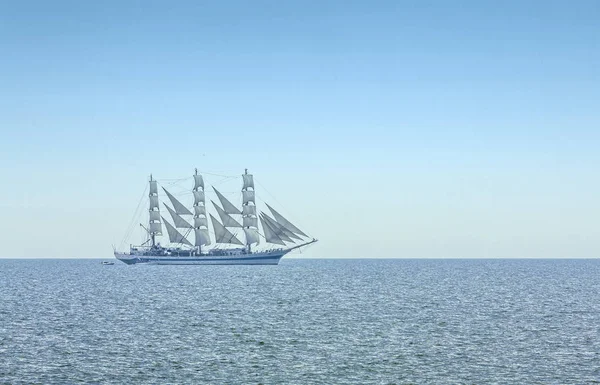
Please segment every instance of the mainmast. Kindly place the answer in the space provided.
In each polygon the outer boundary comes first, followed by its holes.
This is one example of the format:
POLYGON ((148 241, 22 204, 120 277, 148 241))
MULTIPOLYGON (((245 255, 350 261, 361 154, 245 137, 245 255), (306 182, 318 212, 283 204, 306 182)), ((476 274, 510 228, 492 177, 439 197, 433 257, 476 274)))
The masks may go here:
POLYGON ((149 224, 148 231, 150 235, 152 243, 152 247, 156 246, 155 237, 157 235, 162 235, 162 230, 160 216, 158 194, 157 185, 157 181, 153 180, 152 175, 150 175, 149 187, 149 224))
POLYGON ((243 198, 242 214, 243 228, 246 238, 246 243, 248 252, 251 252, 251 244, 254 243, 258 244, 260 240, 258 230, 258 220, 255 199, 255 188, 252 174, 248 174, 248 170, 245 168, 245 172, 242 176, 243 180, 242 194, 243 198))

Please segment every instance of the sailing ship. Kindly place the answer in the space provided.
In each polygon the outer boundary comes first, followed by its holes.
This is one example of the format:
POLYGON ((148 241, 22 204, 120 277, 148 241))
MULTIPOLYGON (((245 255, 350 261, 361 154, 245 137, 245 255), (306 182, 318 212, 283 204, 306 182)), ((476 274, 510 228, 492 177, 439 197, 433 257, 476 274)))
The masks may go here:
POLYGON ((213 186, 212 188, 221 205, 211 200, 218 219, 207 209, 204 179, 196 168, 193 178, 194 184, 191 191, 193 195, 193 205, 190 209, 163 186, 161 186, 172 207, 163 202, 164 207, 172 219, 172 224, 163 216, 160 209, 158 182, 150 175, 149 186, 149 205, 147 226, 139 224, 145 231, 146 241, 137 246, 131 245, 129 252, 114 251, 114 257, 127 264, 194 265, 214 264, 229 265, 235 264, 250 265, 277 265, 282 257, 292 251, 317 242, 316 238, 311 238, 269 205, 266 205, 270 213, 259 211, 257 207, 253 175, 246 169, 242 177, 242 201, 241 208, 235 205, 213 186), (161 245, 157 238, 163 235, 162 230, 163 224, 167 230, 168 246, 161 245), (187 239, 193 235, 194 243, 187 239), (212 226, 212 235, 209 226, 209 222, 212 226), (191 216, 192 224, 187 220, 191 216))

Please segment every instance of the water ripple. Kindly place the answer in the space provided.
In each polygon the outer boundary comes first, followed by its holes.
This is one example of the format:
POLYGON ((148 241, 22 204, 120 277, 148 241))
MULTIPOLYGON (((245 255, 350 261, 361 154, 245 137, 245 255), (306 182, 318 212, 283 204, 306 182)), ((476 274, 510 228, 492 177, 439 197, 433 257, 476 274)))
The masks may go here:
POLYGON ((600 263, 592 260, 285 260, 278 266, 103 266, 91 260, 0 260, 0 383, 21 384, 50 383, 385 383, 597 383, 600 376, 600 274, 600 263))

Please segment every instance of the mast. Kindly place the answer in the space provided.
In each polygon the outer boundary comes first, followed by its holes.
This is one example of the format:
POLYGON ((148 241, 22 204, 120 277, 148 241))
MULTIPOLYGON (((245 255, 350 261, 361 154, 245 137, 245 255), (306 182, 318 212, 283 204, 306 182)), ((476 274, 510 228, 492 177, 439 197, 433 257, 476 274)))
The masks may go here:
POLYGON ((155 237, 162 234, 162 230, 160 216, 158 194, 157 181, 153 180, 151 173, 149 183, 150 186, 149 191, 149 225, 148 227, 153 249, 156 246, 155 237))
POLYGON ((196 237, 195 244, 198 248, 198 253, 201 253, 201 245, 210 245, 210 239, 208 233, 208 221, 205 203, 204 182, 202 176, 198 174, 197 168, 196 167, 194 177, 194 186, 193 190, 194 200, 194 229, 196 237))
POLYGON ((254 243, 259 244, 258 219, 256 210, 255 193, 255 188, 252 174, 248 174, 248 169, 245 169, 245 173, 242 175, 243 179, 242 196, 243 194, 243 204, 242 217, 243 229, 246 236, 246 244, 248 252, 251 253, 251 244, 254 243))

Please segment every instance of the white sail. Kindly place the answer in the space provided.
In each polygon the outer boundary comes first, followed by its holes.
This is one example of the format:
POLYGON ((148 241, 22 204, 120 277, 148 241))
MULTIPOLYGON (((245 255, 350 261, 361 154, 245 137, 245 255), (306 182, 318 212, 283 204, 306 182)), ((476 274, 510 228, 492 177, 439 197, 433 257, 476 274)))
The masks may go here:
POLYGON ((206 207, 202 205, 198 205, 194 206, 194 215, 197 216, 202 215, 206 215, 206 207))
POLYGON ((200 203, 204 203, 205 201, 205 195, 204 191, 193 191, 194 199, 194 205, 198 205, 200 203))
POLYGON ((254 243, 259 244, 260 242, 260 237, 257 229, 247 228, 243 228, 246 238, 246 244, 252 244, 254 243))
POLYGON ((261 212, 261 219, 264 219, 268 223, 270 227, 276 234, 281 240, 288 242, 295 243, 292 238, 301 239, 292 233, 287 230, 281 225, 267 215, 261 212))
POLYGON ((244 190, 243 192, 242 190, 243 198, 243 204, 245 204, 249 202, 255 202, 255 192, 253 191, 248 191, 244 190))
POLYGON ((196 228, 204 226, 208 228, 208 222, 207 218, 203 217, 195 217, 194 220, 194 227, 196 228))
POLYGON ((210 237, 209 234, 208 229, 198 229, 198 228, 194 230, 195 232, 195 246, 199 246, 210 245, 211 243, 210 237))
POLYGON ((242 206, 242 215, 246 216, 247 215, 252 215, 256 216, 257 215, 256 206, 250 205, 246 205, 242 206))
POLYGON ((286 235, 287 237, 292 238, 298 240, 302 240, 302 238, 297 235, 281 225, 275 221, 274 223, 277 224, 278 228, 281 229, 282 233, 286 235))
POLYGON ((254 189, 254 186, 253 175, 249 174, 243 174, 243 189, 252 188, 254 189))
POLYGON ((192 214, 188 208, 187 208, 180 202, 170 193, 163 187, 163 189, 167 195, 171 202, 176 213, 180 215, 192 215, 192 214))
POLYGON ((280 214, 267 204, 267 206, 275 218, 276 221, 290 231, 297 235, 302 235, 300 236, 309 237, 280 214))
POLYGON ((170 207, 163 203, 163 204, 169 212, 172 218, 176 228, 184 228, 184 229, 188 228, 192 228, 192 227, 189 223, 173 210, 170 207))
POLYGON ((149 196, 150 204, 150 209, 157 208, 159 207, 159 203, 158 196, 149 196))
POLYGON ((250 250, 250 245, 254 243, 260 243, 260 237, 258 231, 258 219, 255 213, 253 215, 252 211, 256 212, 256 208, 252 209, 251 208, 250 202, 255 203, 255 196, 253 175, 249 174, 247 168, 243 174, 242 201, 243 199, 242 218, 243 228, 246 238, 246 243, 250 250))
POLYGON ((204 188, 204 183, 203 178, 201 175, 195 174, 194 177, 194 187, 193 189, 195 190, 201 187, 203 190, 204 188))
POLYGON ((204 186, 204 181, 202 176, 198 174, 196 168, 194 176, 194 185, 193 189, 194 203, 194 221, 195 243, 196 246, 210 245, 211 242, 208 230, 208 221, 206 217, 205 197, 204 186))
POLYGON ((151 210, 150 212, 149 210, 149 220, 152 221, 160 221, 160 213, 159 211, 155 211, 151 210))
POLYGON ((150 222, 149 225, 149 232, 152 233, 159 235, 162 234, 162 227, 160 222, 150 222))
MULTIPOLYGON (((302 240, 302 238, 292 232, 279 223, 274 219, 270 217, 266 214, 263 212, 261 212, 261 215, 265 217, 265 218, 271 225, 271 226, 283 240, 288 241, 287 237, 288 238, 290 238, 298 240, 302 240)), ((289 241, 293 242, 291 239, 289 241)))
POLYGON ((270 226, 270 224, 266 222, 262 216, 261 216, 260 220, 262 225, 266 241, 270 243, 277 244, 285 246, 285 244, 281 238, 279 238, 275 232, 270 226))
POLYGON ((223 207, 223 210, 228 214, 241 214, 241 211, 234 205, 228 200, 213 186, 213 188, 219 199, 223 207))
POLYGON ((215 239, 216 243, 235 244, 240 245, 244 244, 238 239, 228 230, 211 214, 210 215, 215 234, 215 239))
POLYGON ((220 207, 213 201, 211 201, 213 204, 222 222, 225 227, 237 227, 241 228, 243 226, 228 214, 220 207))
POLYGON ((243 227, 258 227, 258 218, 254 217, 252 217, 246 216, 248 217, 243 217, 243 227))
POLYGON ((156 194, 156 195, 158 194, 157 185, 157 181, 152 180, 152 181, 148 182, 150 183, 150 195, 156 194))
POLYGON ((178 232, 176 228, 174 227, 167 221, 163 218, 163 222, 164 222, 167 229, 168 234, 170 242, 174 244, 184 244, 189 246, 193 246, 192 245, 182 234, 178 232))

